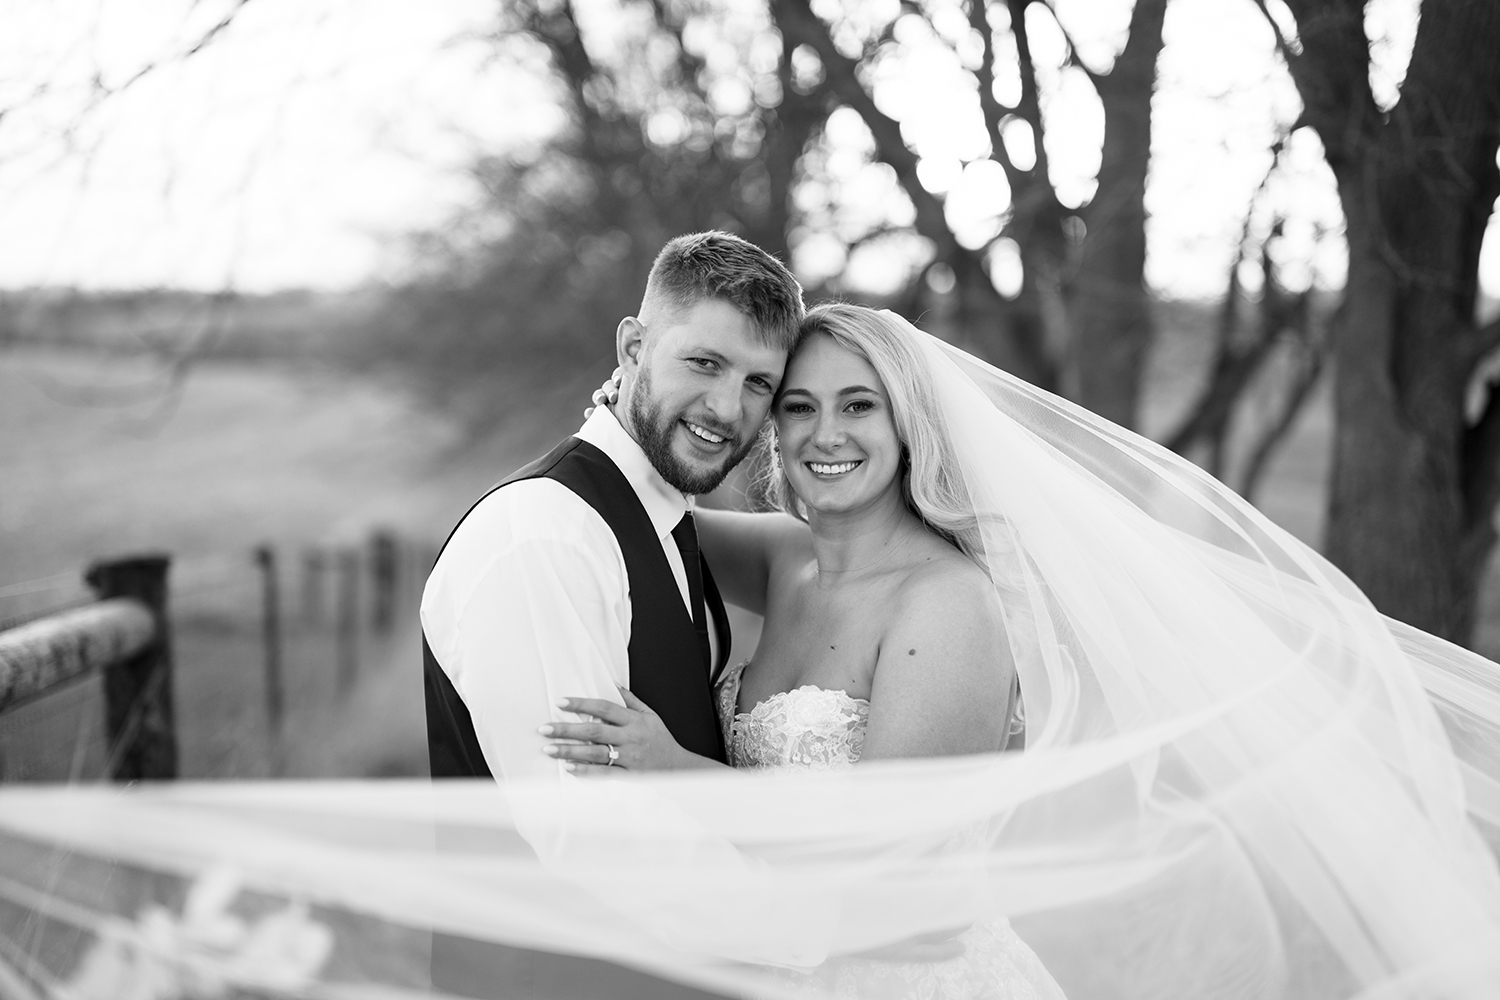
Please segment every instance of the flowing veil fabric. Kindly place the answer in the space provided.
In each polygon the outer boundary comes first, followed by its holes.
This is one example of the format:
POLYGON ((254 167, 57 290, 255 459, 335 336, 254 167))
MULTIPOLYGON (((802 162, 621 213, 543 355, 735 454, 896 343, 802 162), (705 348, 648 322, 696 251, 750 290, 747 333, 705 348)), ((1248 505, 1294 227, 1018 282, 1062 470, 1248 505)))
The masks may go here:
POLYGON ((424 992, 430 932, 465 936, 492 950, 495 996, 529 995, 505 979, 517 948, 598 959, 727 996, 820 996, 800 970, 910 958, 913 941, 943 939, 983 921, 1006 917, 1072 998, 1475 998, 1496 996, 1500 958, 1500 666, 1381 616, 1340 572, 1207 475, 1170 452, 914 330, 981 532, 981 559, 995 584, 1027 709, 1026 752, 861 765, 848 773, 697 773, 546 785, 390 782, 189 785, 121 790, 22 788, 0 790, 0 997, 85 996, 109 975, 150 975, 185 988, 143 996, 211 995, 227 983, 256 995, 395 996, 424 992))

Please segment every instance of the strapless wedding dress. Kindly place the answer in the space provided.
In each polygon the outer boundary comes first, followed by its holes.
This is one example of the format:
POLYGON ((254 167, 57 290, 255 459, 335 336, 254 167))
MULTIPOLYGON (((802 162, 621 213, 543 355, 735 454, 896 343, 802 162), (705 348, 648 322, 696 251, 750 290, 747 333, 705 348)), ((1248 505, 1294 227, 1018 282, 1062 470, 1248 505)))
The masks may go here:
MULTIPOLYGON (((793 980, 806 985, 810 993, 865 1000, 1065 1000, 1062 991, 1032 951, 1001 916, 975 924, 957 938, 964 950, 959 956, 935 962, 907 962, 862 958, 833 961, 793 980)), ((868 700, 851 697, 846 692, 807 685, 769 697, 746 712, 738 712, 740 681, 748 661, 726 670, 715 691, 729 764, 737 768, 836 770, 852 767, 862 753, 870 706, 868 700)))

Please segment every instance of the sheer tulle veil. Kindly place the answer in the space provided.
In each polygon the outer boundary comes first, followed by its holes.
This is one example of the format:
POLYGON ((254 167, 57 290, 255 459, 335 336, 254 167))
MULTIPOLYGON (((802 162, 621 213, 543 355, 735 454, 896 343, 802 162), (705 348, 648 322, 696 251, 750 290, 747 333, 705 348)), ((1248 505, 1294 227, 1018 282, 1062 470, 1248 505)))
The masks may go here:
POLYGON ((517 947, 602 959, 731 996, 810 996, 794 970, 830 963, 879 961, 902 943, 1004 915, 1073 998, 1491 998, 1500 980, 1500 876, 1491 844, 1500 839, 1500 666, 1381 616, 1338 570, 1196 467, 1156 445, 903 324, 929 369, 947 433, 980 524, 982 562, 996 588, 1027 708, 1027 750, 975 757, 864 764, 845 774, 689 774, 546 785, 398 782, 183 785, 125 790, 14 788, 0 792, 0 997, 78 985, 106 953, 276 994, 389 996, 421 988, 430 931, 469 937, 493 949, 498 978, 517 947), (44 928, 69 928, 73 948, 41 944, 44 928), (257 984, 253 968, 275 969, 281 980, 257 984))

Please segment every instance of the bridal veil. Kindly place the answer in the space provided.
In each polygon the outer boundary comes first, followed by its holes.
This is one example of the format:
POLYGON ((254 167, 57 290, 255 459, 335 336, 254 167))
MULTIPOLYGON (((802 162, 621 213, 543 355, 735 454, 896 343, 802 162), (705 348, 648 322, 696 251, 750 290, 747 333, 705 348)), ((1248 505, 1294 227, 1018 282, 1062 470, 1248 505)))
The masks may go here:
POLYGON ((829 963, 892 960, 986 919, 1007 918, 1072 998, 1195 998, 1484 998, 1500 988, 1500 668, 1490 661, 1381 616, 1339 571, 1196 467, 1152 443, 914 330, 981 528, 983 562, 995 585, 1025 701, 1028 730, 1024 753, 863 764, 844 774, 689 773, 546 785, 401 782, 180 785, 139 789, 13 788, 0 791, 0 997, 87 997, 110 968, 187 986, 146 996, 213 996, 232 986, 261 996, 423 996, 430 934, 461 935, 492 951, 497 983, 518 948, 605 961, 725 996, 815 996, 795 971, 829 963))

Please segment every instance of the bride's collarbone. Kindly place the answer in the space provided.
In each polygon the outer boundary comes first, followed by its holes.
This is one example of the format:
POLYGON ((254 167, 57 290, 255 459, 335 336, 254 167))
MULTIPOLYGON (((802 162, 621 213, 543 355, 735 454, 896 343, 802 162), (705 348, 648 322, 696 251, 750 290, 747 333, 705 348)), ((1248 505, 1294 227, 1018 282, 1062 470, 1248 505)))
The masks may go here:
POLYGON ((772 575, 760 645, 742 680, 741 705, 753 705, 777 694, 807 685, 843 691, 853 698, 869 699, 881 644, 891 623, 899 618, 903 595, 914 582, 930 575, 973 572, 973 565, 945 544, 923 545, 921 540, 907 549, 905 557, 863 572, 824 574, 810 555, 772 575))
POLYGON ((843 692, 854 698, 868 699, 883 631, 895 598, 888 583, 873 582, 849 587, 823 588, 809 586, 788 588, 768 604, 761 642, 744 679, 744 704, 754 704, 776 694, 808 685, 843 692))

